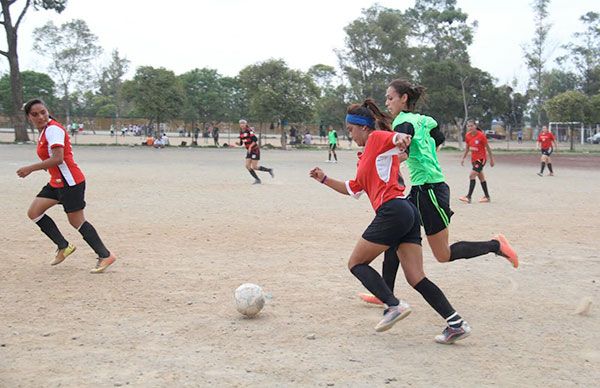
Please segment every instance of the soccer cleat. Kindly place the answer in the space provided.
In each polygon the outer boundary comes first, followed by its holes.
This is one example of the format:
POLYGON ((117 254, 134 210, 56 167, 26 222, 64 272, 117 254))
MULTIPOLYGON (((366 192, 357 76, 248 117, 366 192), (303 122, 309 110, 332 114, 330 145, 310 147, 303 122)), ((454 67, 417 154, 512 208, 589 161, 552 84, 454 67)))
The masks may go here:
POLYGON ((554 176, 554 173, 552 172, 548 174, 550 175, 548 176, 554 176))
POLYGON ((441 334, 435 337, 435 341, 440 344, 452 344, 457 341, 465 338, 469 336, 471 332, 471 328, 466 321, 464 320, 459 328, 454 328, 447 326, 441 334))
POLYGON ((274 172, 272 168, 270 169, 269 169, 268 173, 270 174, 271 178, 274 178, 274 172))
POLYGON ((111 265, 116 261, 116 257, 112 254, 108 257, 103 259, 99 258, 96 260, 98 260, 95 268, 94 268, 89 272, 95 274, 102 273, 111 265))
POLYGON ((254 185, 259 184, 261 184, 261 180, 257 180, 259 179, 255 180, 252 184, 254 185))
POLYGON ((358 297, 365 302, 371 304, 384 306, 384 303, 380 301, 377 297, 369 293, 357 293, 358 297))
POLYGON ((543 174, 541 173, 537 173, 538 176, 543 177, 543 174))
POLYGON ((410 314, 412 310, 406 301, 400 300, 399 306, 393 306, 388 308, 384 314, 383 319, 375 326, 375 330, 378 332, 388 331, 395 323, 403 319, 410 314))
POLYGON ((62 262, 70 255, 76 250, 76 247, 72 244, 69 243, 67 247, 63 249, 57 249, 57 251, 56 255, 54 259, 50 264, 54 266, 59 264, 62 262))
POLYGON ((458 198, 460 199, 459 200, 465 203, 471 203, 471 198, 466 196, 462 196, 458 198))
POLYGON ((487 203, 491 202, 491 199, 488 197, 484 197, 480 199, 479 202, 480 203, 487 203))
POLYGON ((519 264, 518 257, 517 253, 514 250, 504 235, 499 234, 493 238, 498 241, 500 245, 500 248, 497 254, 504 257, 511 262, 514 268, 517 268, 519 264))

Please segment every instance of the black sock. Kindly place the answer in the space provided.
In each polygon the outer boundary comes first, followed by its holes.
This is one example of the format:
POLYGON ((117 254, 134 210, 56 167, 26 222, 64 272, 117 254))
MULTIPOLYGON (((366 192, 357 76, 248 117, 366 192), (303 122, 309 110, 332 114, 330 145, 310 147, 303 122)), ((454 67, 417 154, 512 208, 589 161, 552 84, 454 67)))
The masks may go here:
POLYGON ((544 174, 543 173, 545 168, 546 163, 545 162, 541 162, 541 168, 540 173, 544 174))
POLYGON ((393 294, 395 283, 396 277, 400 264, 399 259, 396 252, 394 248, 389 248, 384 254, 384 258, 382 268, 382 276, 387 286, 393 294))
POLYGON ((461 318, 452 307, 446 298, 444 294, 435 284, 425 277, 416 285, 414 287, 423 297, 434 310, 443 318, 448 321, 448 319, 452 317, 452 324, 448 322, 451 326, 456 324, 459 320, 458 327, 463 323, 461 318))
POLYGON ((334 157, 335 161, 339 160, 337 159, 337 155, 338 154, 334 153, 334 157))
POLYGON ((498 253, 500 248, 500 243, 496 240, 489 240, 491 241, 470 242, 464 241, 460 241, 455 243, 450 246, 451 255, 450 256, 450 262, 458 259, 466 259, 476 257, 490 253, 498 253))
POLYGON ((331 158, 331 153, 329 153, 328 155, 328 159, 330 162, 331 158))
POLYGON ((553 170, 552 165, 551 163, 548 163, 547 166, 551 174, 552 172, 553 174, 553 170))
POLYGON ((388 306, 397 306, 400 302, 393 294, 377 271, 368 265, 366 264, 358 264, 351 268, 350 270, 353 275, 360 280, 363 285, 374 295, 388 306))
POLYGON ((64 237, 53 220, 48 216, 45 213, 36 223, 40 228, 44 234, 45 234, 57 245, 58 249, 65 249, 68 245, 68 241, 64 237))
POLYGON ((257 180, 260 181, 260 180, 255 171, 253 170, 255 169, 248 169, 249 173, 257 180))
POLYGON ((475 179, 471 179, 469 185, 469 191, 467 197, 470 198, 471 198, 473 192, 475 187, 476 183, 475 179))
POLYGON ((486 181, 480 181, 481 185, 484 192, 485 197, 489 198, 490 197, 488 192, 487 183, 486 181))
POLYGON ((110 252, 107 250, 95 229, 89 222, 85 221, 78 230, 90 247, 94 250, 98 257, 102 259, 106 258, 110 256, 110 252))
POLYGON ((259 165, 259 169, 258 167, 259 171, 261 171, 270 172, 271 170, 271 169, 266 167, 260 166, 259 165))

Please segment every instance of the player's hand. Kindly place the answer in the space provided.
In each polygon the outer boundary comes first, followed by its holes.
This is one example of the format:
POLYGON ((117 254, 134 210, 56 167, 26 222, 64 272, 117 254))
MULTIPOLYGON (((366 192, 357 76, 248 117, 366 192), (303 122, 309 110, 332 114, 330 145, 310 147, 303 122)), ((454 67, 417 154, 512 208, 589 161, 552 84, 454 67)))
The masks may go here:
POLYGON ((410 135, 403 133, 397 133, 395 137, 395 143, 394 143, 401 151, 405 151, 409 146, 411 142, 412 137, 410 135))
POLYGON ((325 174, 323 170, 318 167, 316 167, 309 171, 309 173, 310 177, 320 182, 324 178, 325 174))
POLYGON ((24 178, 30 174, 33 170, 32 170, 27 166, 26 166, 18 169, 17 172, 16 172, 19 177, 24 178))
POLYGON ((401 163, 407 160, 409 156, 408 155, 405 151, 400 153, 399 152, 398 158, 399 156, 399 163, 401 163))
POLYGON ((461 166, 464 166, 464 159, 465 158, 461 159, 461 166))
POLYGON ((494 167, 495 164, 494 159, 490 159, 490 166, 493 167, 494 167))

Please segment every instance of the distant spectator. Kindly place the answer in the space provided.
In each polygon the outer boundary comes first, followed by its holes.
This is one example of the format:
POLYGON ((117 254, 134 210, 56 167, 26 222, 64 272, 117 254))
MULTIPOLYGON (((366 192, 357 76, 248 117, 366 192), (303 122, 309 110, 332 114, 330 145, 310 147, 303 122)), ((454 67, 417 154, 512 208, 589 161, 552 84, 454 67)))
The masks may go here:
POLYGON ((307 131, 304 136, 303 140, 303 144, 307 145, 311 145, 312 143, 312 135, 307 131))
POLYGON ((214 143, 215 146, 219 147, 219 131, 220 131, 218 127, 216 126, 214 126, 212 132, 213 139, 214 143))

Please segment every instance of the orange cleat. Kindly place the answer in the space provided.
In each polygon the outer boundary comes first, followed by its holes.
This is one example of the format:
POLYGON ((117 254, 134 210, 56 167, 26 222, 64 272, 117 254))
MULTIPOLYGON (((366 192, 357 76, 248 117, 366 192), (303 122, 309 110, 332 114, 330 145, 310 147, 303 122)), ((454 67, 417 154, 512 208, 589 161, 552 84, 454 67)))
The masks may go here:
POLYGON ((471 198, 466 196, 462 196, 458 198, 460 199, 459 200, 465 203, 471 203, 471 198))
POLYGON ((488 203, 492 200, 488 197, 482 197, 479 201, 479 203, 488 203))
POLYGON ((504 257, 511 262, 514 268, 517 268, 519 264, 518 257, 516 253, 506 238, 502 234, 498 234, 494 239, 498 241, 500 245, 500 249, 497 254, 504 257))
POLYGON ((116 261, 116 257, 112 254, 108 257, 103 259, 99 258, 96 267, 91 270, 90 272, 94 274, 102 273, 111 265, 116 261))
POLYGON ((365 302, 371 304, 379 305, 383 306, 385 304, 381 301, 375 296, 369 293, 358 293, 359 298, 365 302))

